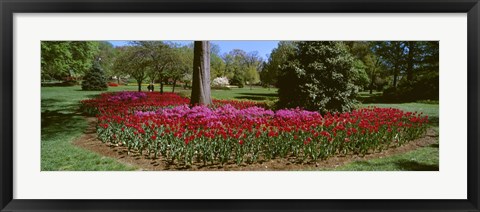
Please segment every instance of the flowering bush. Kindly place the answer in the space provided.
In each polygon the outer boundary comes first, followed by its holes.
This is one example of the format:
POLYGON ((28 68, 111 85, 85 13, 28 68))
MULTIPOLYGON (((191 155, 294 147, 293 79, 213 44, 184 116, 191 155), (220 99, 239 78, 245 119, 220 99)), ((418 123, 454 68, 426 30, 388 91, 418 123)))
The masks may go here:
POLYGON ((225 87, 229 85, 229 79, 228 81, 227 77, 218 77, 214 79, 211 84, 212 87, 225 87))
POLYGON ((109 142, 127 147, 129 152, 134 150, 155 158, 161 157, 172 163, 183 164, 190 164, 201 161, 205 164, 246 163, 254 163, 260 160, 269 160, 275 158, 293 158, 304 161, 314 161, 340 154, 366 154, 373 151, 380 151, 393 146, 399 145, 424 135, 428 118, 417 113, 406 112, 390 108, 366 108, 346 113, 327 114, 323 116, 319 113, 297 109, 287 109, 275 111, 267 110, 252 102, 223 101, 215 101, 212 107, 201 106, 189 107, 187 99, 174 94, 162 94, 145 93, 146 98, 128 99, 113 102, 108 100, 121 94, 107 93, 96 99, 83 101, 85 107, 96 107, 98 122, 97 133, 102 142, 109 142))
POLYGON ((113 87, 117 87, 120 86, 116 83, 112 82, 108 82, 108 86, 113 87))

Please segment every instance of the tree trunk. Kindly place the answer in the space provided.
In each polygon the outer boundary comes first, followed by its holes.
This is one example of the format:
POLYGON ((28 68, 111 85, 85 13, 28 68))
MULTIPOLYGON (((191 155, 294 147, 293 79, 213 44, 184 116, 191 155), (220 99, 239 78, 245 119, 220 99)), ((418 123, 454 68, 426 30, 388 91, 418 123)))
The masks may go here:
POLYGON ((397 84, 398 72, 398 65, 399 61, 398 60, 394 67, 393 83, 393 87, 396 88, 397 88, 397 84))
POLYGON ((210 45, 209 41, 194 41, 194 49, 193 72, 193 80, 190 105, 208 105, 212 103, 210 91, 210 45))
POLYGON ((412 81, 413 79, 413 74, 414 58, 415 46, 415 42, 413 41, 409 41, 408 43, 408 47, 409 51, 408 56, 407 75, 407 79, 408 81, 412 81))
POLYGON ((117 84, 120 85, 120 77, 117 76, 117 84))
POLYGON ((172 87, 172 93, 176 92, 175 91, 175 87, 176 85, 177 79, 174 79, 172 87))
POLYGON ((138 91, 139 92, 141 92, 141 87, 142 81, 138 81, 137 79, 138 91))
POLYGON ((161 75, 159 81, 160 85, 160 89, 159 90, 162 95, 163 93, 163 89, 164 85, 163 82, 163 78, 161 75))
POLYGON ((373 93, 373 89, 375 77, 375 74, 376 68, 374 67, 371 72, 371 80, 369 88, 370 88, 370 92, 368 93, 372 94, 373 93))
POLYGON ((374 93, 373 92, 374 78, 373 73, 372 75, 370 84, 369 88, 370 87, 369 95, 370 94, 374 93))

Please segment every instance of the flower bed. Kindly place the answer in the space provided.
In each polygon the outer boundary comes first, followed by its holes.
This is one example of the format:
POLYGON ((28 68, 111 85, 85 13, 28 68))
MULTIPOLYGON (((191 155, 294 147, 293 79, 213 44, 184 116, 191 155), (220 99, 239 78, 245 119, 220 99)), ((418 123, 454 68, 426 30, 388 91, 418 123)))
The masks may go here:
POLYGON ((323 116, 319 113, 297 109, 287 109, 275 111, 267 110, 254 102, 232 101, 215 101, 212 107, 199 106, 187 107, 189 100, 174 94, 143 93, 145 98, 127 98, 113 101, 109 99, 117 99, 119 95, 129 96, 125 94, 106 93, 96 99, 83 101, 85 108, 93 108, 98 118, 97 136, 103 141, 125 146, 130 151, 134 150, 154 158, 161 157, 172 163, 181 164, 191 164, 199 161, 205 164, 246 163, 254 163, 260 160, 268 160, 276 158, 291 158, 304 161, 314 161, 340 154, 366 154, 372 151, 380 151, 394 145, 399 145, 420 137, 426 133, 428 117, 391 108, 366 108, 342 114, 327 114, 323 116))
POLYGON ((108 82, 108 86, 113 87, 117 87, 120 86, 116 83, 112 82, 108 82))

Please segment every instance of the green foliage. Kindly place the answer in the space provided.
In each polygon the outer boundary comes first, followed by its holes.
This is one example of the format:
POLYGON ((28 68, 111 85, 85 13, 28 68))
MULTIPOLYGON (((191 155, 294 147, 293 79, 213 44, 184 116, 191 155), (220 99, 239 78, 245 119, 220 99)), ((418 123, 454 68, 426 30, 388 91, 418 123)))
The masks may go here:
POLYGON ((382 60, 387 69, 393 70, 393 82, 390 88, 384 91, 384 98, 388 101, 404 102, 409 101, 424 100, 428 99, 433 100, 438 100, 439 96, 439 43, 436 41, 398 41, 396 42, 390 42, 376 43, 375 50, 382 60))
POLYGON ((239 49, 235 49, 226 54, 222 57, 225 62, 225 71, 219 76, 226 76, 229 80, 230 84, 238 86, 241 88, 246 84, 254 84, 259 82, 260 77, 258 71, 262 70, 263 60, 256 51, 248 53, 239 49))
POLYGON ((218 77, 223 77, 225 73, 226 66, 225 62, 221 57, 219 54, 219 46, 215 44, 211 43, 210 68, 210 76, 211 80, 212 80, 218 77))
POLYGON ((129 46, 118 48, 117 47, 118 55, 115 60, 114 65, 114 69, 125 75, 128 75, 134 79, 137 83, 138 87, 138 91, 141 91, 141 83, 146 79, 149 68, 151 65, 151 58, 149 54, 149 50, 138 45, 136 46, 129 46))
POLYGON ((256 67, 248 67, 244 75, 245 81, 250 85, 256 84, 256 83, 260 82, 259 75, 259 74, 255 68, 256 67))
POLYGON ((278 81, 279 93, 279 106, 288 108, 297 107, 301 107, 308 110, 318 111, 323 113, 330 112, 341 112, 350 111, 354 106, 355 102, 355 97, 358 91, 358 86, 354 85, 354 80, 358 78, 358 73, 355 69, 354 63, 354 59, 347 49, 344 43, 340 42, 297 42, 295 54, 290 57, 286 65, 281 68, 281 74, 278 81))
POLYGON ((230 81, 230 82, 231 85, 235 85, 239 87, 239 88, 243 88, 245 85, 245 79, 243 75, 241 74, 235 74, 230 81))
POLYGON ((369 84, 370 84, 370 80, 368 75, 367 72, 368 67, 360 60, 356 59, 354 62, 354 68, 352 69, 353 73, 354 71, 352 79, 354 84, 358 86, 361 90, 368 88, 369 84))
POLYGON ((263 68, 260 74, 260 78, 264 85, 270 85, 277 86, 279 73, 282 66, 286 63, 289 55, 294 54, 295 46, 294 42, 290 41, 279 41, 277 48, 273 49, 269 57, 268 62, 264 63, 263 68))
POLYGON ((165 75, 170 78, 176 80, 180 80, 189 75, 193 72, 192 68, 193 60, 193 49, 189 48, 190 47, 182 46, 184 47, 180 47, 172 48, 172 58, 171 62, 167 67, 165 75))
POLYGON ((111 77, 121 75, 114 68, 114 61, 117 54, 116 50, 115 49, 112 44, 106 41, 99 41, 98 44, 99 49, 98 56, 96 57, 100 58, 100 65, 104 71, 107 77, 111 77))
POLYGON ((87 91, 101 91, 106 90, 108 89, 107 80, 105 76, 105 74, 103 70, 98 62, 95 62, 89 72, 87 72, 83 80, 82 85, 82 90, 87 91))
POLYGON ((63 80, 67 77, 75 78, 84 74, 91 66, 93 61, 99 50, 97 42, 77 41, 41 41, 41 65, 42 79, 54 79, 63 80))

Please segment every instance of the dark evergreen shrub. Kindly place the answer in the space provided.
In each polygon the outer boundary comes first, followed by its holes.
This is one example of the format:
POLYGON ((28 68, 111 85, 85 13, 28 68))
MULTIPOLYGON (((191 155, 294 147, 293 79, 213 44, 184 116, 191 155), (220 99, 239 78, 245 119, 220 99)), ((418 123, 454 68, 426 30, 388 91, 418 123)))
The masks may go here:
POLYGON ((105 74, 98 62, 95 62, 92 66, 92 67, 85 75, 83 79, 82 86, 82 90, 89 91, 101 91, 106 90, 108 89, 107 80, 105 76, 105 74))
POLYGON ((355 69, 354 64, 354 59, 349 52, 343 42, 315 42, 307 41, 305 42, 297 42, 295 53, 289 57, 287 64, 280 68, 280 75, 278 80, 279 106, 286 108, 300 107, 309 110, 318 111, 322 113, 331 112, 344 112, 352 110, 356 102, 355 98, 358 92, 358 86, 354 85, 354 81, 359 78, 358 73, 355 69))

